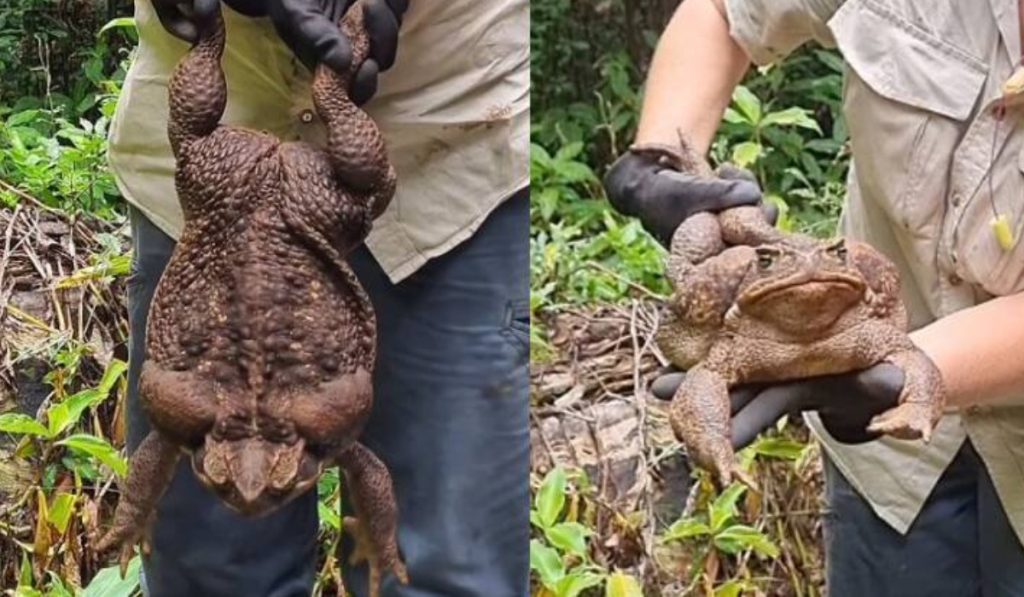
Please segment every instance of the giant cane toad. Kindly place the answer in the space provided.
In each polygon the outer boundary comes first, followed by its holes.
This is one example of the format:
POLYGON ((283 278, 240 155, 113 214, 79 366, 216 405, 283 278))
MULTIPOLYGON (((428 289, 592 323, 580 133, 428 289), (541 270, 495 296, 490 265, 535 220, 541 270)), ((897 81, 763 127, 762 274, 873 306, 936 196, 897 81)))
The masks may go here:
POLYGON ((169 138, 177 161, 176 184, 185 217, 184 231, 156 290, 149 316, 146 359, 141 372, 140 395, 154 428, 132 456, 130 472, 112 526, 97 544, 99 551, 121 546, 124 567, 135 543, 140 541, 181 456, 187 456, 197 477, 234 511, 253 516, 268 513, 314 487, 322 469, 338 463, 346 475, 362 536, 368 540, 372 592, 376 593, 381 571, 391 570, 405 583, 406 575, 396 542, 397 509, 390 476, 382 462, 357 440, 372 405, 371 375, 375 357, 375 319, 371 304, 344 258, 361 243, 394 194, 396 178, 377 125, 348 98, 348 80, 369 53, 361 0, 345 16, 340 25, 352 43, 352 72, 340 75, 321 65, 314 74, 313 100, 329 134, 326 148, 283 142, 268 134, 219 124, 226 104, 226 84, 220 63, 226 36, 220 15, 202 29, 197 43, 175 69, 170 82, 169 138))
MULTIPOLYGON (((741 384, 775 382, 860 370, 884 362, 902 369, 905 381, 897 406, 873 418, 867 430, 906 439, 929 438, 944 406, 944 388, 939 370, 907 337, 907 319, 900 293, 897 267, 868 245, 848 240, 821 241, 807 236, 781 233, 767 223, 758 207, 739 207, 718 214, 700 213, 684 221, 674 233, 667 270, 675 291, 668 305, 668 321, 662 325, 656 342, 669 360, 687 373, 670 404, 670 420, 677 436, 683 441, 693 462, 711 471, 719 482, 727 485, 734 477, 750 483, 736 462, 730 440, 730 388, 741 384)), ((680 168, 699 162, 684 143, 684 154, 672 158, 680 168)), ((710 175, 705 164, 697 170, 710 175)))

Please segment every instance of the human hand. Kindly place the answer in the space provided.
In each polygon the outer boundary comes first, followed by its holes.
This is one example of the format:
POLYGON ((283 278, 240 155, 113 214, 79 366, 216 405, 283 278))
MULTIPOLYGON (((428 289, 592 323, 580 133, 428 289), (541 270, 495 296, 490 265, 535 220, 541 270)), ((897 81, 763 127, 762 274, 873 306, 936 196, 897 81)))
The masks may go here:
MULTIPOLYGON (((351 65, 352 55, 350 42, 338 26, 339 21, 356 0, 266 0, 267 12, 280 37, 306 66, 311 69, 321 62, 340 74, 346 74, 351 65)), ((408 0, 365 0, 364 9, 365 24, 370 40, 369 56, 355 74, 351 88, 351 98, 357 104, 363 104, 376 93, 378 74, 393 66, 397 49, 398 33, 402 17, 408 7, 408 0)))
MULTIPOLYGON (((717 175, 709 176, 696 172, 679 171, 669 166, 672 159, 660 159, 656 152, 646 149, 642 151, 630 150, 621 156, 610 168, 604 179, 604 185, 610 201, 617 211, 625 215, 639 218, 645 229, 666 246, 680 223, 692 215, 702 211, 720 211, 734 207, 758 204, 763 195, 755 179, 748 171, 728 166, 719 169, 717 175)), ((774 220, 773 215, 767 214, 769 220, 774 220)))
MULTIPOLYGON (((904 378, 902 370, 890 364, 880 364, 861 371, 837 375, 815 377, 781 384, 740 386, 730 392, 732 422, 731 427, 731 441, 734 449, 739 450, 748 445, 762 432, 772 426, 784 415, 791 415, 810 410, 818 411, 825 429, 838 441, 850 444, 864 443, 878 438, 880 434, 866 431, 873 417, 897 405, 904 378)), ((684 372, 673 371, 663 374, 652 382, 651 391, 657 398, 671 400, 685 376, 684 372)))

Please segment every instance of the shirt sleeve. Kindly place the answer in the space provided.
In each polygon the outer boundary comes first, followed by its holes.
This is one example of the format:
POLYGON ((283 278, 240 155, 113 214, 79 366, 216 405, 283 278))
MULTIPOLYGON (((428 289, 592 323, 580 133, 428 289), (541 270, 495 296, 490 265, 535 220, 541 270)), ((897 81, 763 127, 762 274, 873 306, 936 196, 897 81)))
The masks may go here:
POLYGON ((725 0, 731 35, 757 65, 766 65, 782 59, 804 43, 813 40, 827 47, 835 47, 835 41, 827 25, 829 20, 845 0, 725 0))

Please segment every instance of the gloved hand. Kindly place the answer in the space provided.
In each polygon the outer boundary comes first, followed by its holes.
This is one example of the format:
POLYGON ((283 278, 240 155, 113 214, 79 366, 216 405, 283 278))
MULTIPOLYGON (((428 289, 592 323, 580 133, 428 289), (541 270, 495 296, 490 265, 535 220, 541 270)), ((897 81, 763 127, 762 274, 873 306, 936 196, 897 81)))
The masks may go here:
MULTIPOLYGON (((337 25, 341 17, 356 0, 225 0, 227 4, 240 13, 253 17, 269 16, 279 36, 305 65, 312 70, 316 64, 322 62, 338 72, 347 71, 352 59, 350 42, 337 25)), ((398 32, 402 17, 408 6, 408 0, 367 0, 364 10, 365 20, 370 39, 370 57, 361 65, 352 82, 351 97, 359 105, 369 100, 376 91, 378 74, 392 67, 396 56, 398 32)), ((219 0, 153 0, 155 10, 163 26, 172 34, 191 43, 195 41, 199 26, 214 14, 219 0)))
MULTIPOLYGON (((351 7, 355 0, 267 0, 268 14, 281 38, 310 70, 321 61, 339 73, 348 69, 351 61, 351 49, 348 38, 340 32, 338 23, 342 15, 351 7)), ((370 40, 370 57, 360 67, 352 84, 351 97, 358 104, 366 103, 376 91, 378 73, 385 71, 393 65, 397 49, 398 33, 402 17, 408 7, 408 0, 367 0, 364 11, 365 21, 370 40)))
POLYGON ((681 222, 697 212, 706 211, 719 211, 743 205, 759 204, 762 192, 753 176, 747 171, 733 167, 721 167, 716 177, 701 176, 696 173, 679 172, 660 162, 653 152, 636 152, 631 150, 622 155, 610 168, 604 179, 604 185, 610 201, 615 209, 625 215, 638 218, 645 229, 666 246, 670 243, 672 235, 681 222))
MULTIPOLYGON (((902 370, 890 364, 880 364, 858 372, 837 375, 816 377, 782 384, 762 386, 752 385, 735 388, 730 394, 732 419, 732 445, 738 450, 748 445, 763 431, 774 425, 784 415, 793 415, 810 410, 818 411, 825 429, 838 441, 851 444, 862 443, 878 438, 880 434, 867 432, 866 428, 873 417, 897 405, 904 381, 902 370)), ((678 371, 663 374, 652 383, 651 390, 658 399, 671 400, 686 374, 678 371)))

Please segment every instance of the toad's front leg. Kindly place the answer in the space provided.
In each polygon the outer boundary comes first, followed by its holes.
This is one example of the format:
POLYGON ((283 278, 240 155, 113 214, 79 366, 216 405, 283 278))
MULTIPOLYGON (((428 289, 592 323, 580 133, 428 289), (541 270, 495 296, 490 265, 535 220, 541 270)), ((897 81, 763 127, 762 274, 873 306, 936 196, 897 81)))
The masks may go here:
POLYGON ((357 520, 346 519, 346 529, 354 533, 357 543, 356 557, 363 556, 367 560, 370 571, 369 580, 369 596, 378 597, 382 573, 390 570, 403 585, 408 583, 407 571, 399 553, 397 541, 397 505, 391 477, 385 466, 370 450, 358 443, 352 443, 337 459, 346 476, 346 488, 350 493, 358 518, 357 520))
POLYGON ((170 482, 180 455, 180 449, 157 431, 152 431, 143 441, 133 455, 127 482, 123 488, 115 514, 112 528, 95 544, 95 550, 101 553, 120 546, 119 562, 122 576, 126 573, 127 566, 133 555, 133 546, 144 538, 158 501, 170 482))
POLYGON ((703 365, 699 365, 687 372, 672 401, 669 416, 675 434, 686 445, 689 457, 699 466, 712 472, 721 487, 728 486, 734 478, 751 487, 757 485, 741 467, 736 460, 731 441, 731 415, 728 383, 723 376, 703 365))
POLYGON ((945 402, 945 389, 941 374, 937 367, 925 353, 913 345, 887 356, 885 360, 901 369, 904 374, 904 385, 899 397, 899 405, 873 418, 867 427, 868 431, 882 433, 903 439, 922 439, 927 442, 942 413, 945 402))

